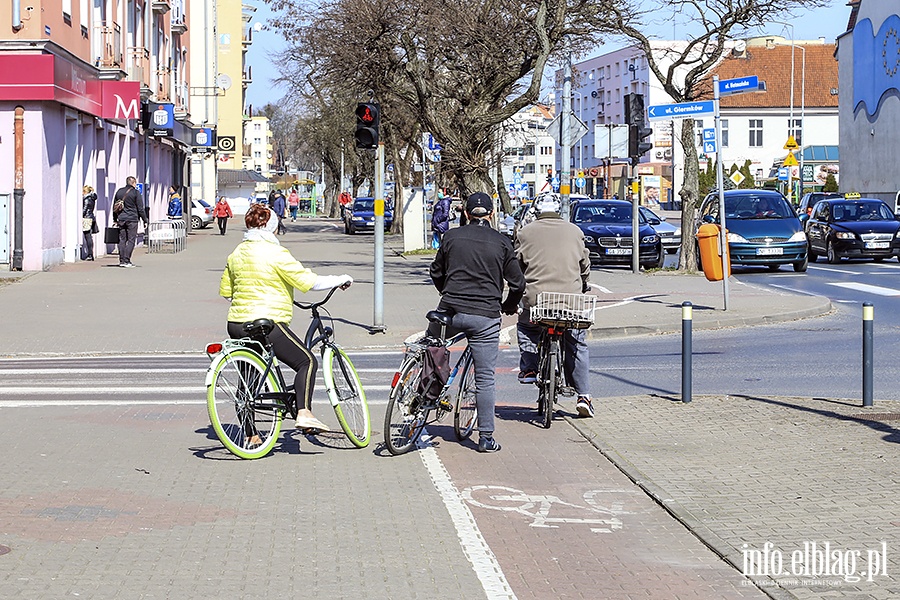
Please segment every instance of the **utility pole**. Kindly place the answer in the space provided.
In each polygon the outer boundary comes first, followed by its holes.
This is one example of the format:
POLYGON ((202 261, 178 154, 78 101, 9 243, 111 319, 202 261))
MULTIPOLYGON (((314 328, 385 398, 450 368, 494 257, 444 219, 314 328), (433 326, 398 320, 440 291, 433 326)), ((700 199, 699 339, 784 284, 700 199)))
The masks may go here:
POLYGON ((572 74, 571 55, 567 55, 565 64, 562 105, 562 112, 560 124, 560 144, 561 148, 560 169, 560 190, 561 200, 560 215, 565 221, 569 221, 570 209, 570 187, 571 175, 570 170, 571 154, 570 139, 572 74))

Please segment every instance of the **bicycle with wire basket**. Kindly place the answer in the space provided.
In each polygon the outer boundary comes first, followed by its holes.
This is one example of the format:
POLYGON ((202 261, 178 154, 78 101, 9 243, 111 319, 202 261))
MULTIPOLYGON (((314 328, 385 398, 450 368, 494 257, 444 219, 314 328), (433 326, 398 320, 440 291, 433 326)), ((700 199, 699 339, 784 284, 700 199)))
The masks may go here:
POLYGON ((576 392, 567 382, 564 368, 565 360, 565 344, 563 338, 567 329, 583 329, 591 327, 594 321, 594 311, 596 307, 596 296, 579 294, 548 292, 541 292, 538 296, 535 306, 531 307, 530 317, 531 321, 541 326, 541 336, 538 348, 539 366, 536 383, 539 389, 538 400, 538 413, 544 428, 550 428, 558 395, 573 396, 576 392))
MULTIPOLYGON (((256 459, 267 455, 275 445, 285 416, 296 418, 297 409, 293 386, 286 383, 268 336, 276 324, 268 319, 258 319, 244 325, 245 338, 231 339, 208 345, 206 351, 211 361, 206 377, 208 414, 217 437, 230 452, 244 459, 256 459)), ((333 288, 322 301, 305 304, 294 301, 295 306, 311 312, 311 320, 304 339, 307 349, 319 345, 326 392, 342 429, 352 444, 360 448, 367 446, 370 439, 370 415, 363 387, 349 356, 335 343, 333 327, 325 325, 319 309, 329 301, 338 288, 333 288)))
POLYGON ((415 444, 426 425, 441 420, 449 411, 453 413, 453 429, 458 440, 463 441, 470 436, 477 423, 477 413, 475 399, 475 379, 474 364, 468 345, 462 352, 437 398, 429 400, 420 391, 426 348, 439 347, 449 348, 465 339, 465 333, 460 333, 446 339, 446 331, 452 316, 443 311, 429 311, 426 316, 429 321, 440 326, 440 337, 427 335, 418 341, 406 344, 406 353, 398 371, 394 375, 384 423, 384 436, 387 449, 393 456, 408 452, 415 444), (451 389, 457 378, 459 382, 454 402, 451 401, 451 389))

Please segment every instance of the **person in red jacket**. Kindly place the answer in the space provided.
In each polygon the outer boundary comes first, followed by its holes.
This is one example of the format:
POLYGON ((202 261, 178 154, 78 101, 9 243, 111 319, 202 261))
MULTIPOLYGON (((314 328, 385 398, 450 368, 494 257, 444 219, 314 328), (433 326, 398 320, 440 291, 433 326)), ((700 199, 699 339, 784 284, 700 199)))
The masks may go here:
POLYGON ((227 224, 227 219, 234 216, 233 215, 232 211, 224 196, 220 196, 214 208, 213 214, 217 219, 218 227, 219 225, 220 235, 225 236, 227 224))

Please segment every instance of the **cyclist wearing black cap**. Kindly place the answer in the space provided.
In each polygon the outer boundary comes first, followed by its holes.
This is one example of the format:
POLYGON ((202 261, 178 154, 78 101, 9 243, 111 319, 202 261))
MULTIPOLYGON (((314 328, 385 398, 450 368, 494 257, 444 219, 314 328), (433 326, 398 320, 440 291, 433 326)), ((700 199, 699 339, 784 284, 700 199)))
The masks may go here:
POLYGON ((499 351, 500 313, 515 314, 525 288, 525 280, 511 242, 508 237, 492 229, 489 220, 493 212, 493 202, 486 193, 477 192, 469 196, 465 204, 465 213, 469 220, 468 225, 449 230, 443 237, 442 243, 430 268, 430 275, 442 298, 437 309, 453 313, 450 335, 460 331, 465 332, 475 367, 477 425, 479 437, 478 452, 494 452, 500 450, 500 444, 493 439, 494 427, 495 390, 494 374, 499 351), (504 280, 509 288, 506 300, 502 301, 504 280))

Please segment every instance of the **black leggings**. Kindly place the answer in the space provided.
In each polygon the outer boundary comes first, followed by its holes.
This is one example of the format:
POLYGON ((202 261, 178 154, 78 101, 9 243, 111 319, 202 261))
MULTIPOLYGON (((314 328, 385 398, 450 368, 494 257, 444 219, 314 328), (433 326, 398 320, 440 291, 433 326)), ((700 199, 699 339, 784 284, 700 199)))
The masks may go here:
POLYGON ((228 217, 217 217, 217 222, 220 230, 220 234, 224 235, 226 232, 228 217))
MULTIPOLYGON (((272 343, 275 354, 278 359, 295 371, 294 387, 298 409, 310 409, 318 366, 318 361, 310 350, 306 348, 301 339, 284 324, 278 323, 267 338, 272 343)), ((246 337, 243 331, 243 323, 235 322, 228 322, 227 329, 229 336, 234 339, 246 337)))

